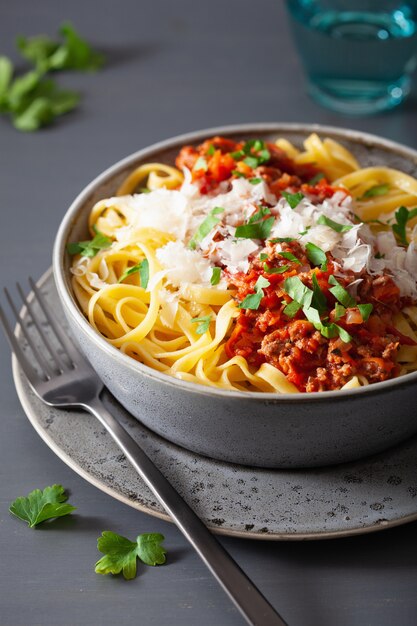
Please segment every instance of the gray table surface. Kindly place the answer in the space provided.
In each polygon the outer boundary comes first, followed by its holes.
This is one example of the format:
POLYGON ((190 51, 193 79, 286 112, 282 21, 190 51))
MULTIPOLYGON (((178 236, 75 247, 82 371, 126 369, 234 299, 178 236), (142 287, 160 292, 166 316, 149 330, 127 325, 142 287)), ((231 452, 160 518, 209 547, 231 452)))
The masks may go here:
MULTIPOLYGON (((16 34, 54 33, 59 23, 70 18, 82 33, 107 53, 107 67, 96 75, 68 75, 59 77, 63 84, 82 90, 83 106, 51 128, 35 134, 21 134, 0 119, 0 285, 10 285, 32 273, 36 278, 49 266, 54 235, 67 206, 83 186, 113 161, 158 140, 191 130, 230 123, 261 121, 296 121, 324 123, 373 132, 417 148, 416 90, 401 109, 375 117, 347 119, 322 109, 305 96, 302 74, 289 35, 282 1, 212 0, 206 3, 189 0, 158 0, 80 1, 16 0, 1 7, 0 52, 14 56, 13 40, 16 34)), ((8 347, 0 336, 0 549, 0 626, 62 626, 150 624, 184 626, 235 626, 244 623, 225 595, 174 526, 130 509, 89 485, 55 457, 32 429, 17 399, 12 380, 8 347), (132 538, 145 531, 163 532, 169 554, 167 566, 141 569, 136 581, 95 575, 96 539, 107 528, 132 538), (8 514, 8 503, 20 494, 57 482, 71 491, 71 499, 78 507, 77 514, 43 529, 31 530, 8 514)), ((222 542, 292 626, 414 626, 417 622, 417 523, 387 531, 355 538, 305 543, 268 543, 222 538, 222 542)))

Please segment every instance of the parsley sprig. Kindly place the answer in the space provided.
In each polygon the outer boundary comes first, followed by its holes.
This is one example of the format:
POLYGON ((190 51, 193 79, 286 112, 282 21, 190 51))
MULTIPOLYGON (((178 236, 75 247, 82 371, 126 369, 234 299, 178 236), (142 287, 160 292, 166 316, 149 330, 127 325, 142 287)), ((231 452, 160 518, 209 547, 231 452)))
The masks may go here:
POLYGON ((125 537, 111 531, 103 531, 101 537, 97 538, 97 549, 105 555, 95 564, 95 572, 99 574, 118 574, 122 572, 125 579, 127 580, 135 578, 137 569, 137 559, 148 565, 154 566, 163 564, 166 560, 166 552, 162 544, 164 537, 161 533, 144 533, 137 536, 136 541, 133 542, 125 537))
POLYGON ((253 169, 266 162, 272 157, 263 140, 255 139, 246 142, 241 150, 230 153, 230 155, 234 160, 239 161, 243 160, 244 163, 253 169))
POLYGON ((20 519, 27 522, 28 526, 32 528, 44 521, 64 516, 73 512, 77 508, 65 502, 69 499, 62 485, 55 484, 55 485, 45 487, 43 490, 37 489, 31 492, 25 497, 20 497, 13 501, 8 510, 14 515, 20 519))
POLYGON ((81 38, 70 23, 64 23, 59 30, 63 41, 55 41, 44 35, 28 38, 21 36, 17 38, 16 44, 23 57, 33 65, 34 69, 15 77, 15 71, 10 59, 4 56, 0 57, 0 112, 10 117, 15 128, 22 131, 35 131, 44 126, 48 125, 56 118, 74 109, 79 101, 79 94, 73 91, 61 89, 48 75, 52 71, 60 70, 95 71, 103 64, 103 56, 94 51, 86 41, 81 38))
POLYGON ((207 332, 209 328, 210 324, 212 320, 212 316, 210 315, 191 319, 191 323, 197 323, 198 325, 196 329, 196 333, 200 335, 201 335, 207 332))

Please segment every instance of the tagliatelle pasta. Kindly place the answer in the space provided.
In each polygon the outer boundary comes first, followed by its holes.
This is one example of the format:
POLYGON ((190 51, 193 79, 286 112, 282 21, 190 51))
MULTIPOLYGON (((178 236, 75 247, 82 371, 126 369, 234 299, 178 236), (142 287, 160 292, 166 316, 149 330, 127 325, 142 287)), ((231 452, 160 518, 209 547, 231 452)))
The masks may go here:
POLYGON ((68 244, 73 257, 72 284, 78 304, 94 329, 127 355, 167 375, 186 381, 230 390, 287 393, 348 389, 398 376, 417 369, 417 253, 414 248, 414 225, 417 221, 417 181, 405 173, 385 167, 361 168, 354 156, 338 142, 312 135, 305 140, 303 152, 282 138, 273 144, 257 140, 238 142, 215 136, 197 147, 184 146, 174 166, 160 163, 144 164, 135 169, 121 185, 116 196, 99 201, 91 210, 89 224, 92 240, 68 244))

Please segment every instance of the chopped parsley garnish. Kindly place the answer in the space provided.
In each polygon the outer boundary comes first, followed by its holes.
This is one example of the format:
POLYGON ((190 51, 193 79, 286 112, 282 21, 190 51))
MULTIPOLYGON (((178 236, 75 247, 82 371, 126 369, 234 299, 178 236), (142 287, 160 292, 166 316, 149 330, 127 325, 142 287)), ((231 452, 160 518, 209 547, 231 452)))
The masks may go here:
POLYGON ((281 194, 286 200, 291 208, 291 209, 295 209, 302 200, 305 197, 303 193, 299 192, 295 193, 291 193, 283 191, 282 190, 281 194))
POLYGON ((102 536, 97 539, 97 549, 105 555, 95 564, 95 572, 98 574, 118 574, 122 572, 125 579, 128 580, 136 577, 137 557, 144 563, 152 566, 164 564, 166 560, 166 552, 161 544, 164 539, 164 535, 157 533, 145 533, 138 536, 135 543, 122 536, 111 531, 103 531, 102 536))
POLYGON ((264 253, 260 253, 259 257, 261 261, 264 261, 268 259, 268 254, 264 253))
POLYGON ((322 271, 327 271, 327 258, 325 252, 321 248, 310 242, 305 245, 306 253, 306 257, 314 264, 312 265, 321 266, 322 271))
POLYGON ((127 269, 118 280, 119 283, 123 282, 127 277, 133 274, 138 272, 140 276, 140 283, 142 288, 146 290, 149 280, 149 263, 147 259, 144 259, 138 264, 134 266, 127 269))
POLYGON ((207 155, 211 156, 215 153, 216 149, 214 145, 215 144, 210 144, 210 145, 207 151, 207 155))
POLYGON ((196 329, 196 333, 200 335, 201 335, 208 331, 212 317, 211 315, 207 315, 199 318, 195 318, 191 319, 191 323, 198 323, 198 325, 196 329))
POLYGON ((150 189, 146 188, 139 188, 138 191, 140 193, 150 193, 151 191, 150 189))
POLYGON ((188 247, 193 250, 196 249, 198 243, 202 241, 221 220, 216 216, 224 212, 224 208, 216 207, 211 210, 207 216, 200 225, 196 232, 193 236, 189 242, 188 247))
POLYGON ((244 163, 253 169, 269 160, 271 155, 264 142, 258 139, 250 140, 246 142, 241 150, 230 153, 230 155, 235 160, 243 160, 244 163))
POLYGON ((213 267, 212 270, 212 275, 210 279, 210 282, 212 286, 213 286, 217 285, 220 281, 221 273, 221 268, 217 267, 213 267))
POLYGON ((368 304, 358 304, 357 306, 362 316, 362 318, 364 322, 368 320, 371 313, 373 309, 373 305, 370 303, 366 303, 368 304))
POLYGON ((204 157, 200 156, 195 163, 193 167, 193 169, 194 171, 201 170, 207 171, 208 170, 208 166, 207 161, 204 157))
POLYGON ((305 230, 298 233, 301 237, 302 236, 306 235, 311 228, 311 226, 307 226, 305 230))
POLYGON ((312 306, 318 310, 320 314, 322 314, 327 311, 327 302, 326 298, 324 294, 321 290, 316 276, 315 271, 312 275, 313 293, 312 306))
POLYGON ((271 217, 265 220, 255 223, 250 223, 242 225, 237 227, 234 236, 237 238, 242 238, 259 239, 263 240, 268 238, 272 228, 275 218, 271 217))
POLYGON ((333 338, 339 336, 342 341, 348 344, 352 339, 351 335, 344 329, 338 325, 334 323, 326 323, 321 320, 319 313, 316 309, 312 308, 308 308, 304 307, 303 311, 307 318, 313 325, 324 337, 329 338, 333 338))
POLYGON ((358 200, 360 200, 378 196, 384 195, 388 192, 390 188, 388 184, 379 184, 381 185, 377 185, 373 186, 366 191, 358 200))
POLYGON ((270 282, 262 276, 260 276, 254 286, 255 292, 256 293, 247 295, 241 303, 239 303, 238 307, 241 308, 251 309, 255 310, 259 308, 261 301, 264 296, 263 288, 270 286, 270 282))
POLYGON ((343 306, 347 308, 356 306, 356 302, 348 292, 337 280, 332 274, 329 278, 329 284, 334 285, 333 287, 329 289, 329 290, 333 295, 343 306))
POLYGON ((288 243, 294 241, 294 238, 290 237, 276 237, 278 238, 269 239, 270 243, 288 243))
POLYGON ((232 170, 232 174, 236 176, 237 177, 242 178, 246 178, 245 174, 237 170, 232 170))
POLYGON ((266 273, 271 274, 281 274, 285 272, 289 269, 290 265, 285 265, 278 267, 270 267, 265 263, 264 262, 263 268, 266 273))
POLYGON ((65 503, 68 497, 62 485, 55 484, 47 487, 43 490, 37 489, 31 492, 25 497, 20 497, 13 501, 8 510, 14 515, 20 519, 27 522, 29 527, 33 527, 44 521, 55 518, 64 516, 73 512, 77 507, 65 503))
POLYGON ((300 305, 307 308, 310 307, 313 297, 313 291, 306 286, 297 276, 293 276, 286 279, 284 283, 284 289, 288 295, 300 305))
POLYGON ((337 302, 336 301, 335 308, 335 313, 334 318, 336 322, 346 314, 346 308, 342 305, 337 302))
POLYGON ((262 207, 250 217, 247 223, 250 224, 258 222, 262 220, 266 216, 271 214, 271 210, 267 207, 262 207))
POLYGON ((309 180, 308 183, 309 185, 314 186, 321 180, 326 177, 325 176, 324 173, 320 172, 319 173, 309 180))
POLYGON ((112 240, 108 237, 100 232, 96 231, 96 234, 92 240, 77 242, 67 243, 67 250, 70 255, 81 254, 82 256, 91 258, 95 256, 101 250, 109 248, 112 244, 112 240))
POLYGON ((294 300, 293 301, 286 305, 283 311, 284 314, 291 318, 293 318, 302 307, 299 303, 294 300))
POLYGON ((317 224, 324 225, 325 225, 331 228, 337 232, 341 233, 349 231, 354 226, 352 225, 339 224, 326 216, 322 214, 323 215, 320 215, 317 221, 317 224))
POLYGON ((300 260, 293 254, 289 252, 282 251, 276 254, 288 260, 296 263, 301 265, 302 264, 300 260))
POLYGON ((408 210, 405 206, 401 206, 395 213, 396 223, 392 225, 392 229, 395 234, 403 245, 407 246, 408 242, 406 234, 406 226, 407 222, 417 216, 417 208, 411 210, 408 210))
POLYGON ((235 161, 239 161, 240 160, 245 156, 245 152, 242 150, 238 150, 240 151, 235 151, 230 153, 230 155, 235 161))
POLYGON ((254 185, 258 184, 262 182, 262 178, 258 177, 254 177, 256 178, 252 178, 248 179, 248 182, 253 185, 254 185))

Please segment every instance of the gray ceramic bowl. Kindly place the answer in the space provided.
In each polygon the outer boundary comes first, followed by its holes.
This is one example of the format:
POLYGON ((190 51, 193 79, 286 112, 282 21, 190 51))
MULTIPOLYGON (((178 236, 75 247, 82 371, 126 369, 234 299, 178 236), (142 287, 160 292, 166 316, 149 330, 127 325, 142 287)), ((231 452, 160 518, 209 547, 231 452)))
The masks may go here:
POLYGON ((139 363, 117 350, 97 334, 82 315, 72 295, 66 242, 86 238, 88 213, 96 200, 113 195, 124 177, 139 164, 151 161, 172 162, 181 145, 201 142, 204 138, 219 134, 238 139, 249 138, 273 139, 283 136, 298 145, 313 131, 341 142, 354 152, 362 165, 385 164, 417 176, 417 152, 381 138, 353 131, 314 125, 284 124, 253 124, 211 129, 185 135, 156 144, 132 155, 110 167, 83 190, 68 210, 57 234, 53 256, 53 269, 58 292, 73 335, 105 384, 125 408, 148 427, 167 439, 200 454, 235 463, 265 467, 310 467, 349 461, 380 451, 417 432, 417 373, 358 389, 310 394, 283 395, 255 392, 234 392, 209 388, 192 383, 176 380, 139 363))

